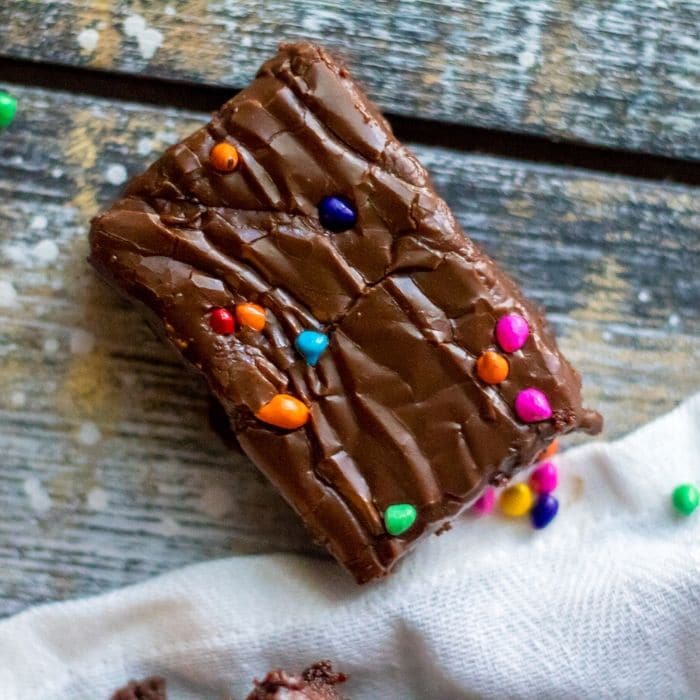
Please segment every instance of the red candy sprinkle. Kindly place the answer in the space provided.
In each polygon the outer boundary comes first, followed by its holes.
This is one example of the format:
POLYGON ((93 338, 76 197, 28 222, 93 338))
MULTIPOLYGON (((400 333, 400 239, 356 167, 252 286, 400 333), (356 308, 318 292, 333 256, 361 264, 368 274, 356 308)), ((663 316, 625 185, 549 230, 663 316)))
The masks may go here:
POLYGON ((212 311, 210 317, 210 327, 217 333, 223 335, 230 335, 234 333, 235 329, 235 322, 233 314, 225 308, 217 308, 212 311))

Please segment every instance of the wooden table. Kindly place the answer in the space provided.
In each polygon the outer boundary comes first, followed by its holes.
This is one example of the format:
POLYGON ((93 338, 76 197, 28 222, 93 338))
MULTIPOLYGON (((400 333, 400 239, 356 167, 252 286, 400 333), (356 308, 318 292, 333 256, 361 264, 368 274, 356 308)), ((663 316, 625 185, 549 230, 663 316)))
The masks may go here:
POLYGON ((343 54, 425 164, 466 229, 547 308, 566 352, 583 373, 588 402, 605 412, 610 439, 666 411, 700 387, 700 8, 699 0, 583 0, 411 0, 376 3, 329 0, 171 0, 170 4, 103 0, 4 0, 0 9, 0 81, 21 102, 18 117, 0 136, 0 589, 0 614, 9 615, 32 604, 109 590, 185 564, 239 552, 311 549, 295 517, 245 458, 227 450, 209 426, 206 391, 151 334, 135 312, 98 281, 84 261, 89 218, 160 151, 206 120, 206 113, 247 82, 280 40, 304 37, 321 41, 343 54))

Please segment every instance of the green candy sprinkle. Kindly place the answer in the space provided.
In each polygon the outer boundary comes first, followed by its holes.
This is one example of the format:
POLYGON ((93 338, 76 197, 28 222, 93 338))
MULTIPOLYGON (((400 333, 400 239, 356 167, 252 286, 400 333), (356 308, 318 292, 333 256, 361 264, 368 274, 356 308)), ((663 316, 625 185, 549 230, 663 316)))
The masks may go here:
POLYGON ((17 108, 17 100, 6 92, 0 92, 0 129, 9 126, 12 122, 16 114, 17 108))
POLYGON ((412 504, 395 504, 388 507, 384 514, 384 520, 387 532, 393 536, 398 536, 404 533, 412 527, 416 520, 417 516, 417 510, 412 504))
POLYGON ((672 500, 673 506, 677 512, 685 516, 689 516, 697 509, 700 504, 700 492, 697 487, 692 484, 681 484, 675 488, 672 494, 672 500))

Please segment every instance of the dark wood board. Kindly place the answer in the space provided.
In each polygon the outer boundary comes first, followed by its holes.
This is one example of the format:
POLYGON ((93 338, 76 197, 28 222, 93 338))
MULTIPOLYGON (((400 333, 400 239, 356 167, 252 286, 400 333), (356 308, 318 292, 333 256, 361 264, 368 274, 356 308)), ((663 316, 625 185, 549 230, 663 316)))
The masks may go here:
POLYGON ((238 88, 247 84, 261 62, 273 52, 280 41, 307 38, 325 43, 345 57, 386 112, 512 132, 526 133, 690 159, 700 159, 700 0, 583 0, 384 0, 380 2, 350 2, 338 0, 172 0, 168 2, 32 0, 4 0, 0 5, 0 55, 238 88))
MULTIPOLYGON (((149 332, 137 313, 97 280, 85 263, 87 223, 99 207, 117 195, 122 179, 141 170, 158 152, 206 120, 206 115, 15 86, 22 108, 13 126, 0 134, 0 372, 0 614, 10 614, 36 602, 77 596, 114 588, 184 564, 237 552, 312 550, 307 537, 293 515, 246 459, 226 450, 208 425, 206 391, 149 332)), ((614 437, 668 410, 700 387, 700 199, 691 187, 623 178, 420 146, 415 149, 467 230, 523 284, 529 294, 547 306, 566 352, 584 374, 588 403, 606 413, 608 437, 614 437)))

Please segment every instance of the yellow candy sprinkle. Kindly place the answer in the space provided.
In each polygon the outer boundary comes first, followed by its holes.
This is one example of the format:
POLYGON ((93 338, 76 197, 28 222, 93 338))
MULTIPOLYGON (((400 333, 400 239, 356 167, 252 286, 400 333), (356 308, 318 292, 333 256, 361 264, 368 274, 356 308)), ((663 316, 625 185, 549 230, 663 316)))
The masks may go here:
POLYGON ((534 496, 532 491, 528 485, 524 483, 517 483, 508 487, 502 492, 499 503, 500 508, 503 513, 510 517, 521 517, 527 514, 531 510, 534 500, 534 496))

